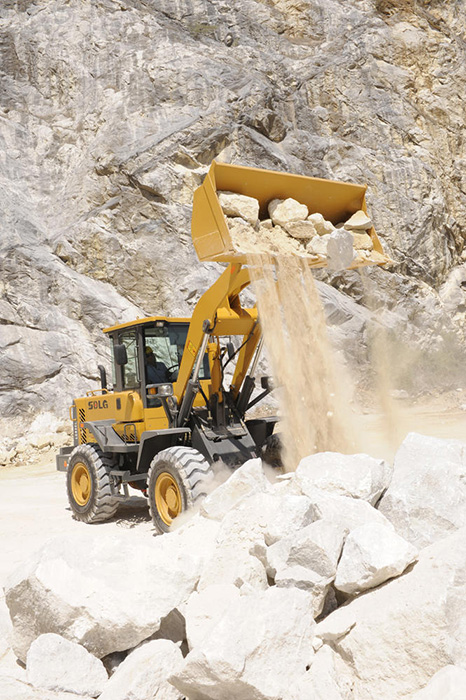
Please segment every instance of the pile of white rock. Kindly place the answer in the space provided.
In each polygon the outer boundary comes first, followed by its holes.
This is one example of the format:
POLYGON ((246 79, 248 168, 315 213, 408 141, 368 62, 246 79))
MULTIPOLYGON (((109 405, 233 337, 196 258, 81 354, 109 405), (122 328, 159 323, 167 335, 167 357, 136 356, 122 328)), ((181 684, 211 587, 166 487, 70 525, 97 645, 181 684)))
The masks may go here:
POLYGON ((66 700, 77 696, 107 700, 351 700, 410 698, 428 700, 463 698, 466 678, 466 444, 409 434, 399 450, 393 466, 364 454, 321 453, 302 459, 295 473, 269 479, 259 459, 249 461, 207 497, 199 511, 173 533, 157 537, 131 529, 116 536, 103 535, 98 526, 83 526, 82 534, 53 539, 11 575, 4 590, 12 622, 11 644, 18 659, 26 665, 27 679, 0 678, 0 697, 66 700))
POLYGON ((17 437, 8 437, 0 438, 0 468, 33 462, 37 460, 39 454, 50 449, 57 451, 61 447, 69 444, 70 429, 68 423, 58 419, 52 413, 44 412, 36 417, 27 430, 17 437))
POLYGON ((370 234, 372 221, 363 210, 356 211, 348 220, 335 225, 318 212, 310 213, 308 207, 292 198, 271 200, 268 205, 269 218, 260 220, 260 206, 257 199, 231 192, 219 191, 218 198, 227 222, 233 246, 236 251, 248 254, 295 255, 306 258, 316 264, 324 264, 331 269, 344 269, 354 264, 383 262, 385 257, 374 249, 373 239, 370 234))

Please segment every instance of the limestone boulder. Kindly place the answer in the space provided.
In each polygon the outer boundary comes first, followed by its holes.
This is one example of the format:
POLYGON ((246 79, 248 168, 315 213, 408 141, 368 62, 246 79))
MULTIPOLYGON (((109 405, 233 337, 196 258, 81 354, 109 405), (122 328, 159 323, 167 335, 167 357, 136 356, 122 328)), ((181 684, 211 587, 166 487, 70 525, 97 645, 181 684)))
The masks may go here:
POLYGON ((377 586, 389 579, 402 574, 405 569, 417 559, 418 552, 416 548, 397 534, 392 529, 379 524, 371 523, 352 530, 346 539, 338 566, 334 583, 335 588, 345 593, 352 595, 377 586))
POLYGON ((308 241, 316 236, 317 232, 315 227, 312 221, 306 220, 308 221, 297 221, 286 224, 284 226, 285 231, 292 237, 297 239, 301 241, 308 241))
POLYGON ((225 215, 232 217, 240 217, 246 221, 253 227, 257 224, 259 216, 259 204, 258 200, 252 197, 230 192, 222 191, 217 193, 220 204, 225 215))
POLYGON ((342 229, 332 231, 327 241, 327 268, 330 270, 343 270, 349 267, 353 261, 354 257, 353 240, 352 234, 342 229))
POLYGON ((364 233, 359 233, 353 232, 353 243, 355 250, 372 251, 374 246, 371 238, 368 234, 364 233))
POLYGON ((346 455, 332 452, 325 452, 308 456, 301 460, 297 468, 295 479, 301 490, 305 493, 315 488, 335 494, 364 500, 374 506, 391 482, 392 467, 383 460, 374 458, 365 454, 346 455))
POLYGON ((200 511, 202 515, 208 518, 216 520, 220 520, 236 505, 243 499, 255 493, 265 493, 271 490, 271 485, 264 472, 261 458, 249 460, 231 474, 225 482, 221 484, 206 497, 202 503, 200 511))
POLYGON ((358 527, 367 523, 378 523, 384 525, 389 528, 393 529, 391 522, 377 509, 372 506, 366 501, 348 496, 342 496, 311 487, 303 485, 302 489, 311 501, 313 509, 313 520, 317 520, 321 519, 330 520, 337 524, 341 525, 350 531, 358 527))
POLYGON ((183 695, 167 680, 173 673, 177 673, 183 663, 183 657, 178 645, 171 641, 161 639, 148 642, 143 644, 131 652, 118 667, 107 683, 98 700, 150 700, 182 700, 183 695))
POLYGON ((202 642, 232 605, 234 606, 240 597, 240 589, 233 584, 214 584, 202 590, 193 592, 187 602, 183 612, 186 620, 186 632, 188 645, 190 650, 199 646, 202 642))
POLYGON ((385 698, 408 697, 425 687, 435 673, 447 665, 466 666, 466 618, 464 608, 464 597, 466 593, 466 527, 421 550, 418 563, 406 574, 360 596, 332 613, 317 625, 316 636, 326 644, 330 644, 336 653, 347 663, 354 676, 354 696, 363 700, 371 700, 375 697, 385 698))
POLYGON ((335 228, 331 222, 326 220, 321 213, 313 213, 309 215, 307 220, 313 224, 318 235, 322 236, 326 234, 331 234, 335 228))
POLYGON ((24 562, 7 580, 5 589, 6 599, 13 625, 12 646, 19 659, 25 661, 28 649, 35 638, 46 633, 55 633, 81 645, 100 658, 112 652, 131 648, 158 631, 164 618, 187 599, 197 584, 205 559, 213 546, 218 525, 213 521, 200 518, 174 533, 157 538, 141 533, 123 533, 111 536, 89 531, 71 536, 58 537, 48 542, 33 556, 24 562))
POLYGON ((318 650, 313 659, 309 670, 298 680, 294 682, 282 700, 351 700, 353 696, 351 690, 352 683, 351 674, 347 666, 329 646, 325 645, 318 650))
POLYGON ((242 252, 251 253, 255 252, 258 240, 260 240, 260 236, 253 226, 243 219, 239 217, 228 218, 227 222, 233 246, 237 250, 242 252))
POLYGON ((426 686, 421 690, 412 695, 412 700, 463 700, 466 686, 466 671, 463 667, 455 666, 450 664, 439 670, 433 676, 426 686))
POLYGON ((466 524, 466 512, 464 505, 466 498, 466 443, 456 440, 447 440, 411 433, 406 437, 395 456, 393 476, 389 487, 379 505, 379 511, 392 522, 398 534, 416 546, 422 548, 445 536, 452 531, 466 524))
POLYGON ((269 203, 268 208, 269 215, 275 225, 284 227, 292 222, 305 221, 309 213, 306 205, 300 203, 291 197, 284 200, 274 199, 269 203))
POLYGON ((33 687, 41 689, 70 692, 95 698, 99 696, 108 680, 107 672, 102 662, 80 645, 65 639, 57 634, 50 633, 41 635, 32 642, 27 654, 26 666, 28 681, 33 687))
POLYGON ((361 210, 357 210, 344 224, 344 228, 348 230, 364 231, 370 229, 372 226, 372 222, 365 212, 361 210))
POLYGON ((313 603, 313 618, 319 616, 323 609, 329 588, 336 574, 338 560, 340 556, 347 531, 346 529, 329 521, 319 520, 307 526, 295 534, 280 540, 268 548, 265 553, 267 573, 274 581, 277 587, 294 587, 311 592, 313 603))
POLYGON ((170 678, 171 682, 189 698, 208 698, 214 700, 274 700, 283 696, 294 679, 304 674, 314 655, 312 646, 315 624, 312 619, 312 603, 309 593, 295 589, 280 589, 273 587, 265 591, 243 595, 233 603, 211 631, 188 655, 181 670, 170 678))

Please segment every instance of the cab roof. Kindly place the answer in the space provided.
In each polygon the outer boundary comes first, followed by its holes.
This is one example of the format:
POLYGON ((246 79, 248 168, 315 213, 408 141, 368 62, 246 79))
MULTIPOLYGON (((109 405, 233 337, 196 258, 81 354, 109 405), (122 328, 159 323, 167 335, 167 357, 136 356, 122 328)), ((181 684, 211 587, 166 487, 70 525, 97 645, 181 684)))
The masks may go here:
POLYGON ((135 328, 154 325, 155 322, 160 321, 167 323, 190 323, 191 319, 189 318, 154 316, 151 317, 139 318, 129 322, 114 325, 103 329, 103 333, 111 333, 122 329, 135 328))

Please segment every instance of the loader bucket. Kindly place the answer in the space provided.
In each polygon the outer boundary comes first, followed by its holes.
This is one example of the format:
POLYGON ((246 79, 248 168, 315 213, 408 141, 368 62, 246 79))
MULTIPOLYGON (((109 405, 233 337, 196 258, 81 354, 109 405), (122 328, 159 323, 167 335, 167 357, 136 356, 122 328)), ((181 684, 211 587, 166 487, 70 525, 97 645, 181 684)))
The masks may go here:
MULTIPOLYGON (((320 213, 335 225, 346 220, 359 209, 367 213, 365 201, 366 185, 359 185, 249 167, 220 163, 213 161, 202 185, 194 191, 192 221, 192 238, 199 261, 235 262, 247 263, 247 255, 234 247, 226 219, 221 207, 217 192, 228 191, 256 198, 260 205, 260 219, 268 219, 268 203, 274 199, 286 199, 290 197, 307 206, 310 213, 320 213)), ((385 264, 392 261, 384 253, 373 226, 368 232, 373 242, 373 254, 367 259, 357 255, 350 268, 354 268, 366 265, 385 264)), ((311 267, 326 267, 325 256, 318 259, 307 259, 311 267)))

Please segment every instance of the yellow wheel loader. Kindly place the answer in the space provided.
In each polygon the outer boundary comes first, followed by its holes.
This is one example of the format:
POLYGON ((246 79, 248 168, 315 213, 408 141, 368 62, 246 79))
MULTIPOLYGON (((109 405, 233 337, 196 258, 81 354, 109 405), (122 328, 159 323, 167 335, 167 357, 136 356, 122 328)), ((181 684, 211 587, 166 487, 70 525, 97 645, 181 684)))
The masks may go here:
MULTIPOLYGON (((167 532, 175 518, 203 498, 213 475, 212 465, 219 460, 233 469, 251 458, 276 451, 275 417, 247 418, 247 412, 271 391, 272 383, 266 376, 261 379, 262 391, 254 399, 255 377, 262 346, 261 331, 256 308, 243 308, 239 294, 250 282, 247 256, 234 246, 227 221, 219 201, 218 192, 229 191, 258 199, 262 218, 267 216, 267 205, 273 199, 294 198, 336 225, 359 210, 365 211, 365 187, 302 176, 218 163, 214 161, 203 183, 194 193, 192 224, 193 241, 199 260, 227 263, 226 269, 200 299, 191 318, 149 317, 104 329, 113 347, 113 387, 108 387, 104 368, 100 367, 101 387, 75 400, 70 408, 75 446, 62 448, 57 456, 57 469, 66 472, 68 497, 74 517, 88 523, 101 522, 113 516, 120 502, 129 496, 128 487, 139 489, 147 496, 154 526, 160 533, 167 532), (232 370, 231 384, 226 388, 224 378, 227 368, 232 370), (240 337, 235 346, 230 340, 233 336, 240 337)), ((356 259, 352 266, 388 263, 373 227, 367 231, 372 241, 375 258, 356 259)), ((307 259, 311 266, 325 267, 325 259, 314 256, 307 259)))

